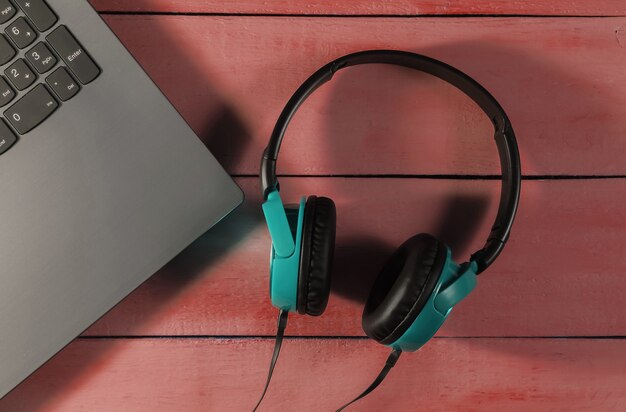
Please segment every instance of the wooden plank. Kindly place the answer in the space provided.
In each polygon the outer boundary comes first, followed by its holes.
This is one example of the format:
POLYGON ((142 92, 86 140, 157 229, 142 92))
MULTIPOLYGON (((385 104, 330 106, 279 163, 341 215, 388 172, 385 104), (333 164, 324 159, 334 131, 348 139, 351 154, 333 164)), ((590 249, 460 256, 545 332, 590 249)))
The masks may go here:
POLYGON ((101 11, 194 13, 283 14, 332 15, 423 15, 433 14, 442 15, 475 14, 504 15, 611 15, 626 15, 626 5, 621 0, 597 0, 593 1, 575 0, 514 2, 505 0, 472 0, 449 2, 429 0, 386 0, 382 1, 368 0, 355 0, 347 2, 339 2, 332 0, 295 1, 283 0, 256 1, 250 0, 227 1, 209 0, 91 0, 92 5, 101 11))
MULTIPOLYGON (((439 336, 626 336, 626 302, 623 298, 626 268, 626 179, 524 181, 520 211, 508 247, 493 267, 480 277, 478 290, 453 313, 439 336)), ((297 316, 291 320, 288 335, 362 336, 361 311, 368 290, 382 263, 400 243, 415 233, 426 232, 434 234, 451 245, 459 262, 478 248, 486 237, 495 212, 498 181, 397 179, 281 178, 284 200, 294 203, 300 194, 328 195, 338 204, 338 234, 334 291, 326 314, 320 318, 297 316)), ((88 331, 89 335, 269 335, 275 334, 275 311, 270 304, 268 294, 268 268, 269 238, 261 217, 257 179, 241 177, 238 181, 246 193, 247 203, 145 284, 88 331)))
MULTIPOLYGON (((415 410, 416 406, 425 411, 529 411, 622 411, 626 409, 626 387, 623 380, 626 367, 626 346, 622 340, 489 339, 437 339, 416 354, 404 354, 386 382, 375 392, 350 410, 361 411, 415 410)), ((80 340, 75 342, 0 402, 0 409, 8 411, 94 411, 244 411, 252 409, 262 390, 273 343, 270 339, 201 340, 158 339, 154 340, 80 340)), ((332 411, 356 395, 372 381, 384 363, 388 350, 370 341, 340 340, 287 340, 271 386, 261 411, 332 411)))
MULTIPOLYGON (((626 175, 626 119, 622 109, 626 103, 626 55, 624 51, 626 18, 553 19, 549 18, 433 18, 411 19, 379 18, 321 18, 107 15, 107 21, 229 171, 234 174, 257 174, 259 158, 283 105, 303 80, 317 68, 344 53, 373 48, 392 48, 420 52, 458 67, 477 79, 498 98, 511 117, 517 131, 525 175, 626 175)), ((283 174, 494 174, 500 172, 490 124, 469 100, 446 84, 401 68, 361 67, 338 73, 335 80, 313 96, 293 122, 278 167, 283 174)))

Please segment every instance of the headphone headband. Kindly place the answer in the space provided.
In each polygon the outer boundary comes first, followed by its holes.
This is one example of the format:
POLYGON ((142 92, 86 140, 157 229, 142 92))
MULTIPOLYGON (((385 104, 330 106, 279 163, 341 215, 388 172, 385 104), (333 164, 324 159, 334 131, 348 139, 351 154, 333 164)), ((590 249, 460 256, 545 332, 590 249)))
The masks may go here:
POLYGON ((266 200, 270 192, 280 188, 276 174, 276 163, 283 137, 292 118, 299 108, 314 91, 330 80, 336 72, 346 67, 365 64, 390 64, 415 69, 435 76, 451 84, 466 94, 485 112, 494 125, 496 142, 500 159, 502 174, 502 185, 499 209, 493 226, 484 247, 471 255, 471 260, 476 262, 480 273, 493 263, 504 247, 510 232, 519 202, 521 182, 521 168, 517 144, 512 126, 506 114, 494 97, 477 82, 462 72, 444 63, 428 57, 408 52, 389 50, 370 50, 351 54, 338 58, 321 68, 305 81, 290 99, 280 115, 262 159, 260 175, 263 198, 266 200))

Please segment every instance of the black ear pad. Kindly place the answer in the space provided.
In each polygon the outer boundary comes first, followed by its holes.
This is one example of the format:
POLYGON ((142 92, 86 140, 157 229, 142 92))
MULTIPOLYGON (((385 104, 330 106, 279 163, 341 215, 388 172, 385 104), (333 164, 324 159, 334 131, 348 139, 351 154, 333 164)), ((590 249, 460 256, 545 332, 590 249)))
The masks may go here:
POLYGON ((431 295, 439 279, 446 260, 447 248, 444 244, 429 234, 419 234, 406 241, 391 257, 386 263, 375 282, 365 307, 362 322, 363 329, 369 337, 383 344, 388 344, 392 343, 402 336, 415 320, 431 295))
POLYGON ((318 316, 324 312, 328 302, 330 290, 331 273, 334 253, 336 229, 336 210, 334 202, 330 198, 311 196, 307 200, 305 208, 298 285, 297 309, 299 313, 318 316))

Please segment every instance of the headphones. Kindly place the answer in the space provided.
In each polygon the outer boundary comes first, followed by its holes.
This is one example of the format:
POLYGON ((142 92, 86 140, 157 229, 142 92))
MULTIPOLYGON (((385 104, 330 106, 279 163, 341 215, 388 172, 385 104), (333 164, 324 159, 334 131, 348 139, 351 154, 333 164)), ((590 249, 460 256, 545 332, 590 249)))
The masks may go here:
POLYGON ((284 311, 317 316, 324 312, 329 298, 336 225, 335 205, 330 198, 311 196, 301 199, 298 207, 285 207, 281 199, 276 167, 280 146, 287 128, 296 111, 317 88, 331 79, 336 72, 346 67, 367 64, 388 64, 407 67, 427 73, 446 81, 461 90, 479 105, 493 123, 502 172, 502 186, 499 208, 494 225, 483 248, 471 255, 469 262, 458 264, 452 260, 451 251, 443 242, 428 234, 419 234, 410 238, 391 256, 382 269, 372 288, 363 313, 362 326, 368 336, 380 343, 404 351, 415 351, 425 344, 440 328, 454 307, 476 287, 476 276, 489 267, 499 255, 508 239, 519 202, 521 182, 521 167, 515 135, 508 117, 496 100, 478 83, 460 71, 442 62, 415 53, 387 50, 372 50, 346 55, 324 66, 303 83, 291 98, 280 115, 262 159, 260 176, 264 202, 262 206, 272 240, 270 276, 270 292, 272 305, 284 311))
POLYGON ((285 206, 281 198, 276 168, 280 146, 290 121, 299 108, 314 91, 332 78, 336 72, 347 67, 366 64, 387 64, 406 67, 430 74, 451 84, 469 96, 485 113, 493 123, 502 172, 502 185, 499 207, 494 224, 483 248, 472 254, 468 262, 459 265, 453 260, 450 248, 430 234, 416 234, 401 245, 386 262, 376 280, 367 300, 362 317, 362 328, 368 336, 393 350, 379 376, 362 394, 339 410, 364 397, 379 385, 404 351, 416 351, 434 336, 449 315, 453 307, 463 300, 476 286, 476 277, 493 263, 502 251, 508 239, 518 206, 521 186, 521 167, 516 139, 511 123, 501 106, 479 83, 460 71, 442 62, 414 53, 390 50, 372 50, 350 54, 339 58, 322 67, 304 82, 287 103, 278 120, 262 158, 260 174, 263 202, 262 207, 272 241, 270 264, 270 293, 272 305, 280 310, 276 343, 265 390, 255 409, 259 407, 266 392, 280 351, 289 312, 318 316, 324 312, 329 299, 336 228, 336 211, 334 202, 330 198, 316 196, 302 197, 298 206, 285 206))
POLYGON ((259 406, 267 390, 280 349, 289 312, 318 316, 324 312, 329 299, 336 228, 336 212, 334 203, 330 198, 312 196, 302 197, 297 207, 285 206, 281 199, 276 167, 280 146, 289 123, 299 108, 316 89, 330 80, 337 71, 347 67, 366 64, 387 64, 407 67, 433 75, 455 86, 477 103, 493 123, 502 172, 502 186, 499 207, 494 224, 483 248, 472 254, 468 262, 459 265, 453 261, 450 248, 430 234, 419 234, 410 238, 397 249, 384 265, 373 286, 363 311, 362 326, 367 336, 393 349, 380 375, 361 395, 338 410, 340 411, 365 396, 377 387, 397 361, 402 351, 416 351, 434 336, 449 315, 453 307, 463 300, 476 286, 476 277, 493 263, 502 251, 508 239, 518 206, 521 186, 521 167, 515 135, 508 117, 496 100, 478 83, 462 72, 442 62, 414 53, 389 50, 373 50, 349 54, 325 65, 304 82, 287 103, 278 120, 262 158, 260 173, 264 213, 272 242, 270 266, 270 293, 272 304, 280 310, 277 339, 265 389, 255 409, 259 406))

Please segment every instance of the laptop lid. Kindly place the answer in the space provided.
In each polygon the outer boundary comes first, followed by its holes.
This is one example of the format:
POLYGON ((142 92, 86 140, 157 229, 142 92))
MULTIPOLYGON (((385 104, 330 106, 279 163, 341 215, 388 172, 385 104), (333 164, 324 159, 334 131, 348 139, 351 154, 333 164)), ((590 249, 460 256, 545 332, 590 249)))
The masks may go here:
POLYGON ((63 103, 44 123, 25 135, 9 150, 0 156, 0 366, 0 398, 4 395, 240 203, 244 196, 219 164, 86 1, 66 0, 47 0, 60 19, 56 26, 66 25, 101 69, 100 75, 70 100, 63 103))

